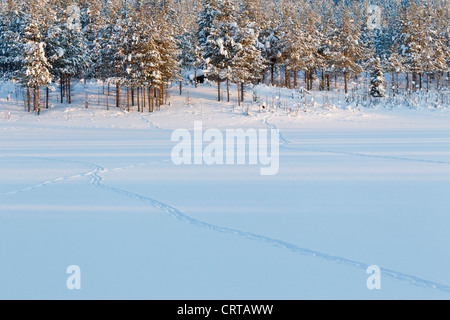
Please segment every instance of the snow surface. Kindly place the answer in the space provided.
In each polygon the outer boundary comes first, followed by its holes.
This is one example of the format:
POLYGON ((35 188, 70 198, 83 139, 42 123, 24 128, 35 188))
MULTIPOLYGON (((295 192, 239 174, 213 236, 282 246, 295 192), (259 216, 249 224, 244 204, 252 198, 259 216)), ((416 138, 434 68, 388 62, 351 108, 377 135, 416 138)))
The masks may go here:
MULTIPOLYGON (((104 97, 96 97, 101 89, 94 82, 88 85, 89 109, 85 109, 84 86, 78 83, 73 106, 56 104, 58 91, 51 94, 53 107, 39 116, 25 112, 20 97, 15 96, 14 85, 2 83, 0 89, 0 299, 35 298, 90 299, 94 298, 197 299, 410 299, 450 299, 450 196, 450 113, 446 105, 436 108, 397 108, 344 106, 335 100, 324 108, 321 97, 309 98, 308 112, 268 107, 260 113, 258 107, 247 102, 243 107, 216 101, 215 87, 186 88, 181 98, 173 88, 170 105, 153 114, 123 111, 114 107, 106 111, 104 97), (280 173, 272 177, 259 176, 259 166, 174 166, 170 160, 172 130, 180 128, 192 129, 195 121, 202 120, 205 128, 279 128, 282 135, 280 173), (82 290, 70 292, 66 287, 68 265, 80 265, 82 272, 82 290), (382 290, 368 291, 366 268, 370 265, 382 266, 382 290)), ((261 101, 279 100, 290 107, 289 92, 260 86, 261 101)), ((238 94, 233 86, 233 102, 238 94)))

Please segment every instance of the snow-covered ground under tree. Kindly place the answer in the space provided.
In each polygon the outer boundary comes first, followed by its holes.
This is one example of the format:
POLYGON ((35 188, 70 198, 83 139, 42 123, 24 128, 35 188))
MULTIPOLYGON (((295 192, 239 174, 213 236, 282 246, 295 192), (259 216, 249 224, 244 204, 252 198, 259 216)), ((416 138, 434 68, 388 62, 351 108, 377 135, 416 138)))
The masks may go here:
MULTIPOLYGON (((248 102, 238 108, 235 103, 216 102, 216 87, 186 88, 180 98, 175 87, 171 91, 170 105, 153 114, 123 111, 114 107, 107 111, 99 88, 92 82, 88 87, 89 109, 85 109, 84 85, 77 84, 72 106, 56 104, 56 93, 52 94, 51 108, 39 116, 25 112, 22 98, 14 96, 14 85, 2 83, 0 89, 0 299, 43 298, 250 299, 356 298, 367 299, 450 299, 450 108, 447 104, 389 108, 382 105, 365 108, 352 104, 349 108, 336 94, 318 95, 307 101, 308 111, 290 91, 260 86, 257 91, 267 108, 261 110, 248 102), (192 129, 195 121, 203 121, 204 128, 279 129, 282 135, 279 175, 261 177, 258 166, 175 166, 171 160, 173 129, 192 129), (82 270, 82 290, 69 291, 66 286, 66 267, 77 264, 82 270), (382 289, 370 291, 366 286, 368 265, 379 265, 382 269, 382 289)), ((232 87, 233 102, 237 94, 232 87)))

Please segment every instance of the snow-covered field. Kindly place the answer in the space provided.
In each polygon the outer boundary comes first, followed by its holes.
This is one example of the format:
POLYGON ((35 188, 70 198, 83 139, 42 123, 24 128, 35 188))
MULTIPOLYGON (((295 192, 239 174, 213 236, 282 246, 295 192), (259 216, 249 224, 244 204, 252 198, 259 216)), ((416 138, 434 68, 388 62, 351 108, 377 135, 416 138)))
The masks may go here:
POLYGON ((25 112, 20 97, 16 98, 11 83, 0 86, 0 299, 29 298, 89 299, 94 298, 198 299, 311 299, 315 298, 398 299, 450 299, 450 108, 444 104, 437 107, 397 108, 345 106, 322 96, 316 97, 317 104, 309 100, 307 113, 299 97, 270 88, 260 87, 256 93, 267 107, 261 111, 253 104, 246 113, 249 101, 242 107, 216 101, 217 94, 214 87, 187 88, 181 98, 173 88, 170 105, 153 114, 124 111, 114 108, 107 112, 96 94, 100 90, 91 83, 89 110, 84 108, 84 87, 79 83, 73 105, 56 105, 56 93, 52 95, 54 108, 45 111, 39 116, 25 112), (281 133, 280 170, 276 176, 260 176, 259 166, 240 165, 232 166, 176 166, 171 161, 173 129, 192 129, 195 121, 202 121, 205 128, 279 129, 281 133), (66 286, 66 268, 71 265, 81 266, 82 290, 69 291, 66 286), (382 267, 382 290, 368 290, 366 269, 370 264, 382 267))

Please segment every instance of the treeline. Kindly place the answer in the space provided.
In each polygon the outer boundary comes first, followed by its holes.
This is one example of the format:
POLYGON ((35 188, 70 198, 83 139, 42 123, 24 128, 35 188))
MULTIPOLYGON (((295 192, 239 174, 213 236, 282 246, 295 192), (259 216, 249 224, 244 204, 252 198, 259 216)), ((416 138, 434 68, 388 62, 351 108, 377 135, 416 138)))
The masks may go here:
POLYGON ((357 76, 364 71, 372 72, 372 91, 374 96, 382 96, 378 89, 384 72, 390 72, 396 80, 395 86, 399 87, 399 74, 406 74, 406 89, 421 89, 425 78, 429 87, 429 78, 435 78, 439 88, 443 74, 449 70, 450 56, 449 2, 445 0, 418 1, 379 1, 374 5, 367 1, 341 1, 338 5, 332 0, 302 1, 275 1, 250 0, 237 3, 231 0, 205 0, 205 5, 198 17, 198 30, 194 40, 198 40, 198 49, 191 53, 192 58, 199 51, 210 67, 212 74, 221 75, 216 78, 243 84, 252 81, 268 81, 274 86, 276 71, 285 78, 278 82, 287 87, 298 87, 300 70, 304 78, 304 86, 310 91, 316 82, 318 90, 329 90, 334 80, 336 86, 338 76, 343 78, 346 94, 349 90, 348 81, 351 76, 357 76))
MULTIPOLYGON (((71 79, 93 78, 105 81, 108 85, 107 95, 111 92, 109 85, 115 86, 115 106, 120 107, 120 93, 126 91, 128 109, 137 104, 140 111, 147 107, 150 111, 164 103, 165 91, 168 84, 182 79, 183 70, 193 70, 196 85, 198 74, 206 72, 209 79, 217 81, 219 101, 221 97, 221 83, 226 83, 227 100, 230 99, 230 83, 238 84, 240 100, 244 99, 244 84, 262 81, 292 87, 304 86, 308 89, 330 90, 341 76, 347 93, 349 78, 371 70, 379 87, 385 71, 392 73, 398 88, 400 74, 406 74, 406 90, 420 89, 434 79, 438 88, 445 83, 441 78, 449 71, 450 57, 449 1, 445 0, 377 1, 375 7, 370 2, 322 0, 202 0, 28 0, 2 0, 0 14, 0 66, 3 76, 16 79, 26 88, 28 108, 39 112, 41 107, 40 90, 46 88, 47 101, 51 82, 59 82, 61 101, 71 103, 71 79), (283 76, 280 82, 276 74, 283 76)), ((383 95, 375 88, 378 96, 383 95)))
POLYGON ((108 81, 108 96, 111 91, 109 85, 115 85, 116 100, 115 104, 119 108, 121 90, 127 90, 127 109, 137 102, 148 105, 150 112, 163 103, 165 85, 179 76, 179 51, 175 37, 178 29, 174 27, 174 12, 165 0, 149 1, 93 0, 87 1, 57 0, 39 0, 11 1, 3 2, 1 14, 0 37, 0 65, 3 75, 17 80, 26 88, 28 109, 40 113, 41 107, 40 90, 45 87, 47 98, 44 106, 48 108, 49 87, 52 82, 59 82, 61 102, 71 103, 71 83, 73 79, 87 79, 92 78, 108 81))

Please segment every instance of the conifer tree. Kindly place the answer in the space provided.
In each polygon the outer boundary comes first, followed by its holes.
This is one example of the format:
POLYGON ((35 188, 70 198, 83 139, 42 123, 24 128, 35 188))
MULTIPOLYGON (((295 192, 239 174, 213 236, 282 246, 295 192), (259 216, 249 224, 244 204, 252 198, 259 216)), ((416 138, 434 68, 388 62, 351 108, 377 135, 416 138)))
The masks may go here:
MULTIPOLYGON (((202 42, 204 45, 203 49, 204 55, 204 59, 211 68, 209 73, 217 79, 218 87, 218 101, 221 101, 221 83, 222 79, 229 81, 232 77, 232 63, 235 46, 235 39, 237 32, 237 26, 234 3, 230 0, 221 0, 218 4, 217 8, 208 12, 209 15, 207 21, 211 18, 211 23, 207 30, 208 35, 205 43, 203 39, 202 42)), ((228 93, 228 101, 229 99, 229 90, 228 93)), ((202 31, 203 35, 206 31, 202 31)))
POLYGON ((341 3, 340 7, 342 11, 341 19, 337 31, 337 40, 335 43, 336 47, 333 48, 336 67, 344 75, 345 93, 348 94, 348 80, 350 75, 356 75, 362 72, 362 68, 360 62, 365 58, 364 49, 361 42, 361 34, 359 25, 355 23, 351 9, 341 3))
POLYGON ((39 114, 41 111, 40 88, 43 87, 47 87, 51 84, 52 78, 49 70, 50 66, 45 55, 45 44, 43 41, 43 37, 40 31, 40 26, 42 21, 38 11, 32 9, 36 9, 31 6, 26 16, 26 25, 21 42, 21 48, 22 54, 21 58, 22 62, 22 67, 18 74, 19 75, 19 79, 23 86, 27 88, 27 101, 28 111, 31 111, 31 90, 33 98, 33 110, 39 114))
POLYGON ((371 84, 370 93, 372 97, 380 98, 385 96, 384 81, 384 75, 382 69, 381 61, 379 57, 378 57, 374 59, 373 64, 373 70, 371 76, 371 84))
POLYGON ((244 84, 250 82, 261 79, 261 74, 265 67, 264 60, 262 53, 263 46, 259 41, 259 27, 257 24, 255 15, 256 5, 256 0, 249 0, 243 2, 240 9, 240 15, 238 21, 238 29, 235 42, 234 55, 232 60, 233 78, 240 88, 239 100, 243 102, 244 100, 244 84))
POLYGON ((74 77, 81 77, 88 69, 91 62, 91 56, 88 47, 87 41, 81 29, 80 10, 77 5, 71 5, 66 1, 62 1, 56 9, 56 17, 52 26, 48 30, 47 37, 47 55, 52 66, 52 74, 60 79, 61 99, 61 104, 65 95, 68 103, 72 103, 71 96, 71 79, 74 77))

